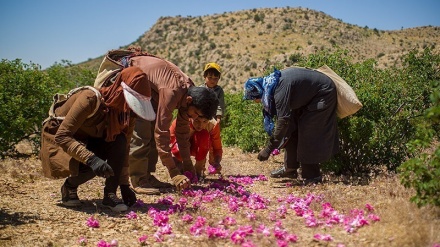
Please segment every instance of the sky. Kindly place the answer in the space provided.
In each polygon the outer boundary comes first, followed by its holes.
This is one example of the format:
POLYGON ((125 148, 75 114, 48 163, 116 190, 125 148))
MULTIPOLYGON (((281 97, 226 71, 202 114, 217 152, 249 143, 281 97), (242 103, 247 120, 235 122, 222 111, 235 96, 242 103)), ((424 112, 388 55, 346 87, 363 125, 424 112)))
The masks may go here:
POLYGON ((39 64, 43 69, 65 60, 75 64, 104 55, 108 50, 115 49, 128 45, 135 41, 152 27, 160 17, 170 16, 195 17, 258 8, 293 7, 301 7, 321 11, 346 23, 382 30, 399 30, 403 28, 408 28, 424 26, 440 26, 440 0, 434 0, 257 0, 236 0, 214 1, 186 0, 165 0, 159 1, 141 0, 0 0, 0 60, 6 59, 10 60, 21 59, 24 64, 32 63, 39 64))

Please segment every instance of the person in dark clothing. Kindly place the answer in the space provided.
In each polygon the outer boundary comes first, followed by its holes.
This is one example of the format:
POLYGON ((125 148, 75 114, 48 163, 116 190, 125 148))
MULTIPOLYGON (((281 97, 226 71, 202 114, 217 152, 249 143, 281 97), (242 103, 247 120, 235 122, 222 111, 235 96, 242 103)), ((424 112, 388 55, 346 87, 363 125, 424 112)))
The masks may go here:
POLYGON ((271 172, 271 177, 279 177, 298 178, 297 169, 301 166, 301 174, 302 180, 298 180, 303 184, 320 183, 322 179, 319 164, 328 160, 339 151, 339 140, 337 128, 337 117, 336 113, 337 103, 337 94, 335 85, 331 79, 322 73, 311 69, 296 67, 292 67, 280 71, 275 69, 269 76, 248 79, 244 86, 244 99, 261 102, 263 106, 264 126, 265 130, 270 136, 268 143, 258 154, 258 160, 263 161, 268 159, 273 150, 284 148, 284 166, 271 172), (276 115, 276 125, 273 123, 276 115))

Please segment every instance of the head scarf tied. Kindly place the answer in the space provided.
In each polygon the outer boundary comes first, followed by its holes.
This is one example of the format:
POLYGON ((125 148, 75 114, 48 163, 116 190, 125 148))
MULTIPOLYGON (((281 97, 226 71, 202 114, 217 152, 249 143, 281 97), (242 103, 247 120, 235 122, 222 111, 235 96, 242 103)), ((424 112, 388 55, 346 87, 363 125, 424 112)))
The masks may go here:
POLYGON ((103 101, 108 110, 108 121, 106 141, 114 141, 117 135, 121 133, 127 134, 130 118, 130 114, 131 110, 125 99, 121 83, 123 82, 133 90, 145 96, 151 96, 151 89, 145 75, 142 70, 136 67, 129 67, 121 71, 113 84, 108 87, 104 87, 99 90, 103 98, 103 101))
POLYGON ((274 67, 274 72, 267 76, 263 77, 251 78, 247 80, 244 86, 244 99, 250 100, 261 99, 263 105, 264 127, 266 132, 271 136, 274 128, 274 123, 273 119, 276 114, 276 109, 274 99, 274 91, 278 83, 281 76, 281 72, 274 67))
POLYGON ((255 78, 251 78, 246 81, 244 85, 244 99, 246 100, 250 100, 261 99, 263 95, 263 78, 261 77, 257 77, 255 78))

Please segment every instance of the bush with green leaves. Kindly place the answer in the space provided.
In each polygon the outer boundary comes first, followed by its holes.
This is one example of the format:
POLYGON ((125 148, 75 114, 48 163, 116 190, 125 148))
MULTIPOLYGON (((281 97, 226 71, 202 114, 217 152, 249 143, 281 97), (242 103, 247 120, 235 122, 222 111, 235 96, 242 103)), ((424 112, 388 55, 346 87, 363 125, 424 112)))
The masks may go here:
POLYGON ((37 132, 43 118, 47 113, 45 110, 50 103, 50 99, 54 85, 47 75, 40 70, 38 65, 33 64, 27 65, 18 60, 11 61, 3 60, 0 64, 0 92, 1 96, 0 119, 0 156, 3 157, 14 153, 16 144, 25 139, 36 139, 35 133, 37 132))
POLYGON ((57 88, 57 92, 64 92, 66 93, 72 89, 78 87, 88 85, 92 87, 96 76, 96 72, 94 72, 89 69, 78 66, 72 65, 68 60, 62 60, 62 63, 56 63, 44 71, 46 72, 52 81, 56 82, 57 88))
POLYGON ((18 59, 12 61, 2 60, 0 64, 0 92, 1 96, 0 117, 0 158, 17 154, 16 146, 20 141, 29 140, 33 147, 35 153, 38 151, 40 138, 39 134, 42 122, 48 115, 48 110, 52 102, 53 95, 58 92, 65 93, 78 85, 84 85, 92 83, 95 77, 91 71, 77 67, 74 67, 69 64, 56 64, 44 71, 36 64, 24 64, 18 59))
POLYGON ((437 89, 432 93, 431 98, 433 105, 424 114, 423 121, 419 123, 417 127, 416 138, 408 144, 408 148, 414 153, 418 153, 415 157, 410 159, 405 162, 398 168, 402 184, 407 188, 413 188, 416 194, 412 196, 410 200, 415 203, 420 207, 428 204, 440 206, 440 147, 439 140, 440 110, 440 81, 438 80, 433 82, 433 88, 437 89))
POLYGON ((235 93, 233 94, 225 94, 225 102, 227 102, 227 108, 224 120, 222 122, 222 143, 226 146, 237 146, 245 152, 254 152, 259 151, 259 148, 267 141, 267 135, 262 126, 262 110, 261 105, 248 100, 243 100, 243 93, 235 93))

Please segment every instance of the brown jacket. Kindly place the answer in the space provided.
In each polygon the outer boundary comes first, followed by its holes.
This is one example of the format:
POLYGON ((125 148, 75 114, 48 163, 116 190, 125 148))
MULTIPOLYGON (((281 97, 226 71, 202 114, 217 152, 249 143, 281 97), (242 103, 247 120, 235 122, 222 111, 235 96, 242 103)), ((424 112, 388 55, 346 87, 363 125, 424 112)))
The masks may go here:
MULTIPOLYGON (((55 110, 56 116, 65 117, 56 134, 55 138, 55 142, 62 147, 64 151, 78 161, 85 164, 88 159, 94 154, 86 148, 87 141, 89 137, 98 138, 105 138, 107 123, 106 113, 102 104, 97 112, 89 118, 88 117, 95 109, 97 102, 96 94, 90 90, 83 90, 72 95, 63 105, 55 110)), ((123 181, 119 181, 123 184, 128 184, 128 142, 126 146, 127 152, 127 156, 123 165, 124 166, 121 178, 124 177, 123 181)), ((130 121, 130 124, 128 132, 130 137, 134 126, 133 117, 130 121)), ((78 166, 72 168, 70 173, 74 176, 78 174, 78 166)))
POLYGON ((179 144, 181 154, 183 161, 191 162, 190 153, 190 135, 187 112, 188 105, 186 101, 188 88, 195 85, 191 79, 175 65, 166 60, 152 56, 137 56, 130 59, 131 66, 136 66, 142 69, 146 75, 152 86, 152 102, 157 114, 155 130, 155 139, 159 156, 163 164, 167 167, 174 167, 170 146, 170 133, 169 129, 173 120, 173 111, 177 109, 176 137, 179 144))

